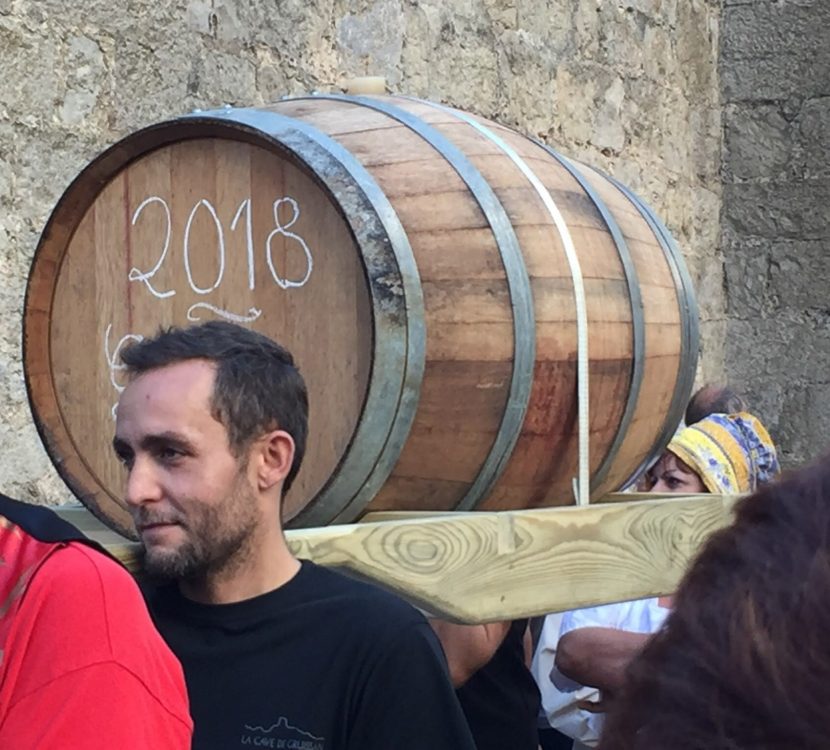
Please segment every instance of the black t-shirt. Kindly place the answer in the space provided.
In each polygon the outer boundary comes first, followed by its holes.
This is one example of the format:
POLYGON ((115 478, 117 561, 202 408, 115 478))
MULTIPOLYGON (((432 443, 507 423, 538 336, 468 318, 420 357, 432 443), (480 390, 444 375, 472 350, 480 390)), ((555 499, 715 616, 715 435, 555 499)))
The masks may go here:
POLYGON ((518 620, 513 622, 505 638, 491 660, 458 689, 457 693, 475 740, 478 750, 537 750, 539 742, 537 725, 541 699, 538 688, 525 663, 523 637, 528 620, 518 620))
POLYGON ((148 603, 158 628, 184 667, 194 723, 193 750, 234 750, 244 748, 304 750, 474 750, 472 739, 450 683, 442 650, 426 620, 409 604, 375 587, 304 561, 296 577, 276 590, 242 602, 223 605, 202 605, 183 598, 175 585, 148 590, 148 603))

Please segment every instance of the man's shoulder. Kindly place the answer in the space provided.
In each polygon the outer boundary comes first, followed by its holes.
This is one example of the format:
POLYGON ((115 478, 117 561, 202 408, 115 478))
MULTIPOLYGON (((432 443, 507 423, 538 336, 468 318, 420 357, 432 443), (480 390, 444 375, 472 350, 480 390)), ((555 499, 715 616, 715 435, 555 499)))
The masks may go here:
POLYGON ((210 628, 226 624, 230 621, 246 622, 252 626, 261 625, 269 628, 291 622, 303 622, 305 630, 334 630, 342 636, 350 633, 380 636, 384 632, 399 632, 408 626, 428 625, 420 612, 401 598, 375 585, 308 561, 303 561, 300 570, 294 578, 276 590, 235 604, 218 606, 194 603, 182 596, 175 583, 156 584, 148 581, 142 584, 142 592, 158 626, 164 629, 210 628))
POLYGON ((342 572, 304 561, 302 572, 304 578, 305 594, 311 599, 334 607, 344 614, 349 613, 361 619, 366 625, 391 623, 397 626, 409 624, 413 625, 426 622, 422 614, 410 604, 395 594, 387 591, 372 583, 354 578, 342 572))
POLYGON ((135 638, 150 627, 149 617, 141 594, 133 578, 121 565, 104 554, 82 543, 72 542, 55 550, 41 565, 30 583, 26 599, 41 617, 51 620, 57 618, 66 630, 75 633, 74 637, 86 644, 95 644, 95 650, 100 653, 106 652, 113 657, 127 649, 127 644, 112 639, 113 633, 124 627, 123 632, 131 632, 135 638))
POLYGON ((42 564, 34 577, 31 585, 32 589, 47 589, 51 603, 65 605, 72 604, 89 605, 90 601, 125 595, 137 604, 141 602, 135 582, 127 571, 118 563, 104 554, 80 542, 71 542, 56 549, 52 553, 42 564))
POLYGON ((60 667, 65 670, 82 668, 91 664, 113 661, 139 674, 160 667, 169 657, 158 634, 153 627, 137 585, 127 571, 111 558, 84 544, 72 542, 56 549, 40 564, 28 586, 18 613, 23 630, 32 632, 36 638, 28 645, 51 652, 51 645, 62 639, 72 644, 72 648, 54 651, 55 658, 60 653, 60 667))

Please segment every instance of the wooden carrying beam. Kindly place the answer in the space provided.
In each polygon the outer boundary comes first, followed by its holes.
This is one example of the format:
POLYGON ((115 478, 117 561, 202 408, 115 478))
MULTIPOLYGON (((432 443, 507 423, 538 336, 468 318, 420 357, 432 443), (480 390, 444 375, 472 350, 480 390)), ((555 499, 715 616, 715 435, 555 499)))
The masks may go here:
MULTIPOLYGON (((692 497, 672 497, 576 507, 510 512, 449 514, 297 530, 285 532, 291 548, 297 556, 342 569, 392 590, 427 612, 458 622, 475 623, 511 619, 673 592, 694 553, 710 534, 731 522, 735 496, 701 495, 692 497)), ((87 526, 87 530, 133 570, 138 567, 137 545, 87 526)))

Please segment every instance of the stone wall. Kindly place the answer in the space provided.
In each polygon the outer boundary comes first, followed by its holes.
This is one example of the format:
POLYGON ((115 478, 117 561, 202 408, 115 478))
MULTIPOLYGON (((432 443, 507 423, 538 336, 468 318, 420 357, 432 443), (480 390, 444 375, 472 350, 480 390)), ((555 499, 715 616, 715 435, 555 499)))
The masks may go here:
POLYGON ((765 418, 789 466, 814 457, 830 447, 830 170, 830 4, 824 0, 726 0, 723 15, 721 78, 724 118, 722 241, 724 250, 728 322, 725 355, 727 372, 765 418))
POLYGON ((721 114, 717 72, 720 0, 280 0, 180 0, 171 2, 91 0, 71 11, 64 0, 0 0, 0 170, 0 456, 0 488, 23 498, 51 502, 68 497, 41 447, 27 405, 20 358, 22 306, 27 272, 40 232, 52 207, 72 178, 99 150, 137 127, 202 106, 255 105, 288 93, 335 89, 346 76, 385 75, 392 90, 444 101, 515 126, 614 173, 649 202, 667 222, 683 248, 698 286, 703 322, 703 357, 699 375, 708 379, 722 375, 725 310, 718 237, 720 202, 721 114))

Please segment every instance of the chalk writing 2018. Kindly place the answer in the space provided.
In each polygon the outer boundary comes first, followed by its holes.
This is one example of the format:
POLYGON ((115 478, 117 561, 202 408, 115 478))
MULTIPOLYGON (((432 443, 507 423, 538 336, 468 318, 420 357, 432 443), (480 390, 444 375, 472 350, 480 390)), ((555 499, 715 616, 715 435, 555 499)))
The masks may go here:
MULTIPOLYGON (((209 199, 203 198, 196 202, 189 213, 184 229, 182 241, 182 258, 188 285, 193 292, 200 295, 207 295, 219 288, 224 278, 226 262, 226 242, 224 225, 216 209, 209 199), (201 286, 194 277, 191 241, 192 228, 200 209, 207 212, 215 227, 218 267, 215 278, 209 286, 201 286)), ((282 289, 298 288, 303 286, 309 281, 313 268, 313 259, 311 251, 305 239, 297 233, 290 231, 300 218, 300 208, 296 200, 288 195, 272 201, 273 225, 265 241, 263 249, 266 262, 274 282, 282 289), (279 272, 273 257, 273 242, 278 235, 286 239, 286 252, 299 252, 304 271, 295 278, 289 278, 287 274, 279 272), (288 211, 287 221, 283 222, 280 216, 285 214, 284 208, 288 211)), ((150 282, 166 261, 170 247, 172 231, 172 219, 170 207, 164 199, 158 196, 149 196, 138 205, 132 216, 131 224, 134 228, 148 206, 157 205, 163 210, 164 228, 164 240, 155 264, 146 272, 134 266, 127 276, 131 282, 142 282, 153 296, 162 299, 176 295, 176 289, 160 291, 150 282)), ((256 287, 254 234, 251 198, 245 198, 237 208, 230 223, 230 231, 234 233, 244 215, 246 254, 248 273, 248 287, 252 292, 256 287)))
MULTIPOLYGON (((219 212, 208 198, 195 201, 185 221, 181 241, 181 258, 188 287, 195 294, 204 296, 219 291, 226 274, 227 249, 225 226, 219 212), (214 227, 216 240, 216 277, 206 281, 200 273, 195 252, 205 252, 204 245, 194 246, 192 240, 194 225, 200 213, 207 214, 214 227)), ((313 269, 312 252, 304 238, 293 230, 301 216, 300 206, 294 198, 286 195, 275 199, 270 207, 273 220, 261 249, 273 281, 279 288, 286 290, 303 287, 309 282, 313 269), (291 256, 291 267, 302 270, 290 277, 288 272, 279 268, 274 256, 275 242, 279 236, 283 238, 286 257, 291 256)), ((142 219, 145 215, 159 211, 163 229, 159 236, 160 244, 155 261, 146 271, 133 265, 127 276, 129 282, 140 282, 154 298, 161 300, 172 298, 177 294, 177 288, 161 288, 156 276, 166 264, 172 262, 175 255, 170 249, 173 238, 173 218, 169 202, 156 194, 143 199, 132 213, 130 228, 133 232, 139 221, 151 221, 153 217, 142 219)), ((256 254, 252 199, 246 196, 233 213, 229 227, 231 234, 244 229, 248 290, 256 290, 256 254)), ((200 321, 204 312, 239 323, 253 323, 263 312, 254 305, 243 311, 233 311, 207 301, 200 301, 189 306, 186 315, 188 322, 200 321)), ((124 367, 119 361, 119 354, 125 343, 143 340, 141 335, 128 332, 111 349, 112 323, 104 331, 104 353, 111 384, 118 394, 124 389, 116 377, 124 367)), ((112 406, 112 415, 114 419, 116 406, 112 406)))

